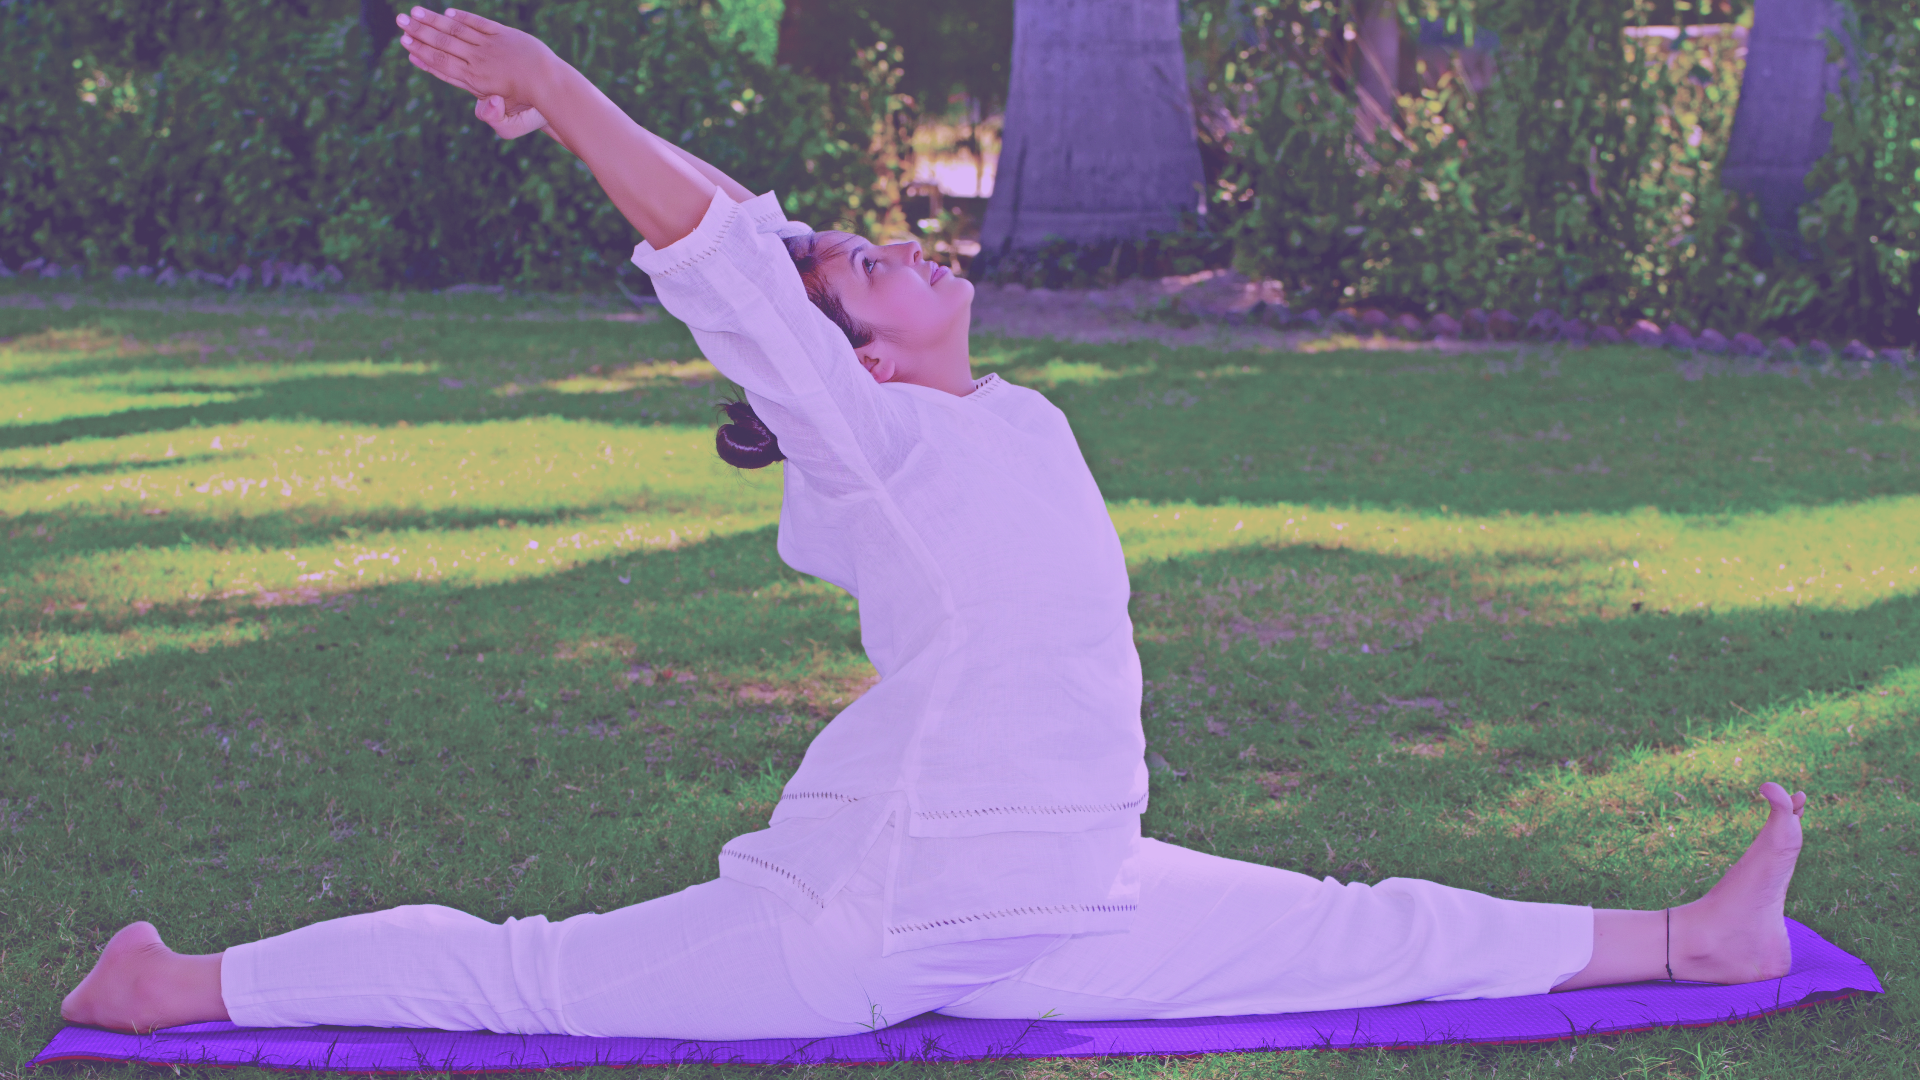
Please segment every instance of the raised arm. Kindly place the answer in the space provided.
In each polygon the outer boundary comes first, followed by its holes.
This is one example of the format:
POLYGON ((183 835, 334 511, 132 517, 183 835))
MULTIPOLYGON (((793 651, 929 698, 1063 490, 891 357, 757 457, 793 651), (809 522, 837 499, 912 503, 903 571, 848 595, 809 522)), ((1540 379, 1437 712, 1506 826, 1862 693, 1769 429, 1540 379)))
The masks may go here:
MULTIPOLYGON (((476 117, 489 124, 503 139, 513 139, 535 131, 543 132, 571 153, 572 149, 555 131, 538 110, 529 106, 509 117, 504 99, 496 95, 482 98, 476 103, 476 117)), ((660 140, 736 202, 745 202, 752 198, 751 192, 721 170, 686 150, 660 140)))
POLYGON ((525 117, 523 106, 536 108, 554 137, 586 163, 619 210, 646 238, 633 255, 668 311, 687 325, 713 365, 744 390, 763 423, 780 439, 781 450, 823 490, 848 491, 878 485, 875 459, 890 459, 908 401, 885 392, 856 356, 846 334, 811 301, 782 234, 793 229, 771 193, 754 197, 719 171, 637 125, 587 80, 533 37, 461 11, 439 16, 415 7, 401 22, 410 59, 416 66, 483 99, 475 114, 506 137, 537 130, 535 117, 506 124, 509 101, 515 117, 525 117))
POLYGON ((586 163, 614 204, 654 247, 663 248, 693 232, 710 204, 717 186, 738 202, 751 197, 749 192, 717 169, 639 126, 585 77, 536 38, 471 13, 452 11, 441 15, 416 6, 397 19, 405 32, 402 42, 415 66, 483 98, 494 95, 539 109, 556 139, 586 163))

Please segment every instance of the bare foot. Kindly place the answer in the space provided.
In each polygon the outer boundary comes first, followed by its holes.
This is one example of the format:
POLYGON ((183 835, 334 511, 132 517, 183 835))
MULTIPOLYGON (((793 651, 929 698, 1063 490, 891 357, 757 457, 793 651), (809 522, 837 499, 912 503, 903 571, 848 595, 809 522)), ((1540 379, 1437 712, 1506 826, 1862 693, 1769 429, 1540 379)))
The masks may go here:
POLYGON ((106 946, 94 968, 62 1001, 61 1016, 69 1022, 127 1032, 146 1033, 158 1028, 228 1018, 220 990, 220 955, 182 955, 166 947, 152 923, 135 922, 118 931, 106 946))
POLYGON ((1784 923, 1784 900, 1802 844, 1801 817, 1807 799, 1803 791, 1789 796, 1782 786, 1768 781, 1759 790, 1770 806, 1769 817, 1746 852, 1700 900, 1673 909, 1670 963, 1677 979, 1730 984, 1784 977, 1791 969, 1791 950, 1784 923))

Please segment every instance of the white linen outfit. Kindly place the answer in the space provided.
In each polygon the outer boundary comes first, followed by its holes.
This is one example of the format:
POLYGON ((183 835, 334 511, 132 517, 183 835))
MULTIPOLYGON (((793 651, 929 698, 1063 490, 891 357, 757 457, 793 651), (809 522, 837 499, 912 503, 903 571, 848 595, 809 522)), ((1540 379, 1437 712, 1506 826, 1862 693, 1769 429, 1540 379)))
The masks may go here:
POLYGON ((787 457, 777 549, 788 565, 842 587, 859 600, 863 645, 881 680, 818 734, 763 830, 733 839, 720 852, 720 879, 616 912, 493 924, 432 905, 350 917, 227 950, 221 987, 236 1023, 264 1026, 333 1023, 700 1038, 841 1034, 939 1009, 956 1015, 1103 1018, 1212 1015, 1541 992, 1585 966, 1591 949, 1591 909, 1504 901, 1425 882, 1392 879, 1369 889, 1199 854, 1139 837, 1148 788, 1126 568, 1117 534, 1064 415, 1040 394, 987 375, 965 398, 906 383, 875 384, 839 330, 809 301, 781 237, 807 231, 787 221, 771 193, 740 204, 718 193, 697 230, 662 251, 641 243, 633 258, 719 370, 741 386, 787 457))

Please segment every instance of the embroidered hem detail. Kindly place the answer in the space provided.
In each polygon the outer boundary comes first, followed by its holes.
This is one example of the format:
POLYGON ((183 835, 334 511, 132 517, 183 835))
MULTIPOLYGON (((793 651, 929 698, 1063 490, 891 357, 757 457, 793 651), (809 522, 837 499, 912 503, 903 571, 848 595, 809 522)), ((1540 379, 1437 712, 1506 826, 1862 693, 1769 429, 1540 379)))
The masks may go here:
MULTIPOLYGON (((735 202, 716 189, 715 202, 724 202, 719 223, 707 235, 699 238, 698 245, 678 254, 672 263, 649 270, 645 266, 640 267, 652 277, 667 276, 684 271, 716 254, 739 216, 741 204, 735 202)), ((639 267, 642 257, 637 246, 632 263, 639 267)), ((688 237, 698 237, 703 230, 698 226, 688 237)), ((656 257, 664 253, 655 248, 652 254, 656 257)), ((669 245, 670 250, 688 238, 669 245)), ((707 218, 704 214, 701 225, 705 225, 707 218)), ((707 215, 713 214, 710 206, 707 215)))
POLYGON ((757 857, 723 849, 720 855, 742 860, 768 871, 778 874, 786 879, 816 905, 824 909, 827 902, 802 879, 797 875, 778 865, 757 857))
POLYGON ((1031 814, 1043 814, 1106 813, 1137 809, 1146 801, 1147 796, 1143 795, 1129 802, 1106 804, 1060 804, 1048 806, 1019 806, 973 809, 916 811, 914 816, 935 820, 946 820, 994 815, 1031 814))
POLYGON ((857 802, 861 800, 851 796, 835 792, 800 792, 781 795, 781 801, 794 800, 834 800, 849 803, 857 802))
POLYGON ((1060 905, 1014 908, 930 921, 903 926, 891 926, 886 930, 890 934, 912 933, 992 919, 1029 915, 1045 915, 1091 913, 1123 913, 1137 910, 1136 904, 1067 904, 1060 905))
POLYGON ((961 400, 976 400, 989 395, 1004 384, 1004 380, 1000 379, 997 373, 990 373, 975 381, 974 389, 967 394, 961 396, 961 400))

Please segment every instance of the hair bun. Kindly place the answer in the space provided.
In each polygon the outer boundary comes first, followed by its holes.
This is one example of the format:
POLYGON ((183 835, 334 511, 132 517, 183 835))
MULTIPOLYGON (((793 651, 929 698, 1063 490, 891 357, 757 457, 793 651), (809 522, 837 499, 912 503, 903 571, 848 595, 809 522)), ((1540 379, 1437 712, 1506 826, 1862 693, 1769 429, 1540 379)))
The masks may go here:
POLYGON ((738 468, 758 469, 785 458, 776 438, 760 419, 749 404, 743 400, 717 404, 732 422, 721 426, 715 433, 716 450, 723 461, 738 468))

